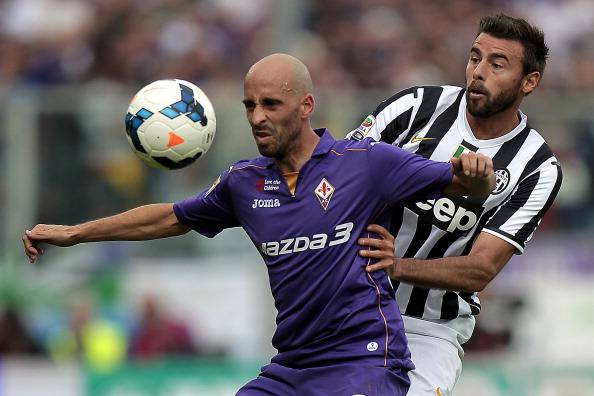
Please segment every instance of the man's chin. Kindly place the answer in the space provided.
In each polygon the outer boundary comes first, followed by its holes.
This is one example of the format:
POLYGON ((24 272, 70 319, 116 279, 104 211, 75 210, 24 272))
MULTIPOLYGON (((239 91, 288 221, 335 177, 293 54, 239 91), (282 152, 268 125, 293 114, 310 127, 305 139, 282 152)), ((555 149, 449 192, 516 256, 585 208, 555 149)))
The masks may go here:
POLYGON ((257 145, 257 148, 260 154, 261 155, 265 157, 274 157, 275 155, 275 151, 271 149, 268 145, 257 145))
POLYGON ((479 118, 487 118, 491 116, 492 115, 488 108, 484 106, 474 106, 469 103, 467 105, 467 109, 470 114, 474 117, 479 118))

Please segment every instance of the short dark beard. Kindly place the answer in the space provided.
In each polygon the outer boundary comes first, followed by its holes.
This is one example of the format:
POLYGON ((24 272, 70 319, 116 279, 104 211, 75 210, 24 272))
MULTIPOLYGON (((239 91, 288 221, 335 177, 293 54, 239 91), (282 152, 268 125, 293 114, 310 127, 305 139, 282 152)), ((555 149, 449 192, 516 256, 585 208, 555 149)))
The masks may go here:
POLYGON ((479 118, 488 118, 499 113, 503 112, 513 106, 517 99, 520 93, 520 88, 522 81, 519 81, 516 85, 507 90, 502 92, 496 97, 491 100, 489 96, 485 105, 481 109, 473 106, 469 97, 469 90, 466 91, 467 111, 473 116, 479 118))

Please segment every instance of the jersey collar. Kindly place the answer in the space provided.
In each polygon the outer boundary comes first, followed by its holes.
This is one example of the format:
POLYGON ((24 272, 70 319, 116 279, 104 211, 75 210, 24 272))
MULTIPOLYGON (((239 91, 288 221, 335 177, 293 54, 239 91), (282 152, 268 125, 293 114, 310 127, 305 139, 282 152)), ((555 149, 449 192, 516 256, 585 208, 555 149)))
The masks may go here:
MULTIPOLYGON (((320 138, 320 140, 316 146, 312 154, 312 158, 322 156, 328 153, 332 148, 336 141, 331 134, 327 128, 319 128, 313 130, 320 138)), ((274 159, 269 157, 260 157, 255 161, 260 165, 269 167, 274 164, 274 159)))
POLYGON ((328 153, 332 148, 336 141, 332 136, 327 128, 319 128, 314 130, 317 135, 320 136, 320 140, 317 145, 312 154, 312 157, 322 156, 328 153))

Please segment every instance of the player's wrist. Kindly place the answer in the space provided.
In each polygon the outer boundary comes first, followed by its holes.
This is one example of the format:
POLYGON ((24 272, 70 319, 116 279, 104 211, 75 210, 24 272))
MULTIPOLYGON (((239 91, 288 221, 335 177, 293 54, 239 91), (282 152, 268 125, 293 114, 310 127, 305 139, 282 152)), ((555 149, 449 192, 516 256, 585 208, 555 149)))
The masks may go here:
POLYGON ((84 242, 83 225, 75 225, 73 226, 68 226, 65 231, 66 235, 66 240, 65 242, 70 246, 78 244, 82 242, 84 242))
POLYGON ((399 263, 401 260, 401 259, 394 257, 393 260, 392 266, 389 268, 388 273, 391 279, 398 279, 399 275, 399 267, 400 269, 399 263))

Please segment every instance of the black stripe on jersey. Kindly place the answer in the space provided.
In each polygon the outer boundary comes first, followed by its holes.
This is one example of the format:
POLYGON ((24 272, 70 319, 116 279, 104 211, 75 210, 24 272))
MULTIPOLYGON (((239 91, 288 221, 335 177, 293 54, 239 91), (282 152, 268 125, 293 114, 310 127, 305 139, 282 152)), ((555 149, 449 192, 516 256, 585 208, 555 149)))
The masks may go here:
POLYGON ((405 315, 410 316, 422 318, 424 312, 424 308, 429 294, 429 289, 424 287, 414 286, 412 290, 409 302, 404 313, 405 315))
POLYGON ((392 235, 397 236, 400 229, 403 221, 403 217, 404 207, 402 206, 397 206, 392 208, 392 216, 390 222, 390 226, 389 230, 392 235))
MULTIPOLYGON (((443 87, 422 87, 424 91, 422 101, 417 112, 406 137, 399 143, 399 147, 401 147, 406 143, 422 128, 428 123, 435 111, 440 98, 443 91, 443 87)), ((415 88, 419 90, 419 87, 415 88)))
MULTIPOLYGON (((422 317, 425 305, 428 297, 429 289, 417 286, 413 286, 410 298, 405 311, 406 315, 418 317, 422 317)), ((419 221, 410 245, 409 246, 403 257, 405 258, 409 258, 413 257, 430 235, 432 230, 432 225, 427 222, 419 221)))
POLYGON ((552 152, 546 143, 543 143, 536 152, 527 164, 519 179, 521 181, 528 175, 529 175, 533 172, 541 165, 547 160, 554 156, 552 152))
POLYGON ((473 293, 464 292, 460 292, 459 295, 464 301, 468 303, 471 309, 471 314, 473 315, 477 315, 479 314, 481 309, 481 305, 474 300, 472 299, 473 293))
POLYGON ((513 159, 518 153, 529 135, 531 128, 527 125, 523 130, 510 140, 504 143, 497 152, 492 158, 494 170, 502 169, 507 168, 513 159))
POLYGON ((430 235, 432 230, 432 224, 428 222, 422 221, 419 216, 419 220, 417 223, 417 227, 414 235, 408 248, 402 258, 413 258, 418 251, 426 241, 430 235))
POLYGON ((401 114, 390 122, 381 133, 381 137, 380 140, 391 144, 397 139, 399 135, 405 131, 408 127, 412 114, 413 109, 412 107, 401 114))
POLYGON ((463 231, 456 230, 456 231, 445 233, 432 248, 429 253, 427 257, 428 259, 437 258, 443 257, 447 249, 458 239, 463 235, 463 231))
POLYGON ((392 103, 402 97, 412 93, 415 99, 417 96, 417 91, 418 87, 411 87, 398 92, 389 98, 381 102, 378 106, 372 113, 375 118, 382 111, 392 103))
POLYGON ((471 151, 476 152, 477 152, 479 148, 478 147, 473 145, 465 140, 464 140, 459 144, 471 151))
POLYGON ((440 319, 449 320, 455 319, 458 315, 459 309, 458 294, 452 291, 446 291, 443 297, 442 302, 441 310, 440 319))
MULTIPOLYGON (((540 172, 536 172, 521 182, 518 187, 516 192, 511 197, 497 213, 489 224, 489 228, 499 228, 506 222, 521 208, 525 205, 537 184, 540 177, 540 172)), ((524 244, 520 241, 517 241, 522 245, 524 244)), ((519 238, 514 238, 512 239, 516 240, 519 238)))
MULTIPOLYGON (((520 150, 530 133, 531 127, 527 126, 511 140, 504 143, 492 158, 493 166, 494 170, 504 169, 508 167, 511 162, 520 150)), ((480 202, 481 207, 489 197, 489 194, 487 196, 480 198, 477 203, 480 202)))
POLYGON ((426 138, 433 138, 434 140, 421 141, 418 149, 415 153, 427 158, 429 158, 437 146, 437 144, 447 133, 450 129, 452 125, 456 120, 459 110, 459 106, 463 96, 466 91, 461 89, 456 99, 444 112, 439 115, 432 125, 429 130, 424 136, 426 138))
POLYGON ((526 241, 528 238, 534 231, 540 220, 552 204, 560 188, 562 181, 562 174, 561 167, 557 165, 558 172, 558 176, 554 186, 545 204, 537 214, 517 232, 516 236, 523 241, 526 241))
POLYGON ((499 207, 495 207, 490 210, 484 213, 475 229, 474 233, 465 246, 463 251, 461 255, 465 256, 469 254, 471 250, 475 240, 485 225, 490 219, 499 207))

